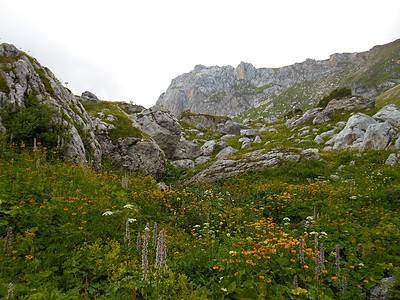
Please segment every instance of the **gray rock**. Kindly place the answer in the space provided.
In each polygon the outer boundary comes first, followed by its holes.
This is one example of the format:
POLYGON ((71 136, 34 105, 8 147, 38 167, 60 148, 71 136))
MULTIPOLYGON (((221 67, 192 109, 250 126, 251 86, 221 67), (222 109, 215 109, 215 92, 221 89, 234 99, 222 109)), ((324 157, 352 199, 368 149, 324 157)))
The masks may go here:
POLYGON ((332 140, 334 150, 345 149, 359 149, 359 148, 363 142, 365 133, 369 125, 377 123, 374 119, 362 113, 357 113, 349 118, 344 129, 335 136, 332 140))
POLYGON ((368 297, 369 300, 384 300, 387 298, 388 290, 389 292, 389 287, 391 283, 396 281, 394 277, 386 277, 381 280, 381 284, 378 285, 372 288, 368 297))
POLYGON ((197 125, 195 126, 197 130, 202 131, 206 131, 207 130, 206 126, 200 123, 199 124, 195 124, 197 125))
POLYGON ((223 141, 225 141, 235 137, 237 135, 233 134, 227 134, 221 137, 222 142, 223 141))
POLYGON ((295 116, 292 118, 287 120, 286 122, 286 126, 289 128, 293 128, 311 121, 312 120, 324 109, 320 108, 313 108, 315 109, 307 110, 303 115, 299 116, 295 116))
POLYGON ((203 155, 208 156, 206 155, 211 155, 215 150, 217 142, 214 140, 210 140, 206 142, 200 148, 203 154, 203 155))
POLYGON ((398 158, 395 153, 391 153, 388 157, 385 162, 385 164, 393 166, 397 164, 398 164, 399 161, 398 158))
POLYGON ((218 147, 222 149, 226 148, 227 146, 228 148, 228 144, 224 141, 219 141, 216 143, 216 147, 218 147))
POLYGON ((187 133, 191 135, 197 135, 201 132, 197 129, 188 129, 190 130, 186 130, 186 134, 187 133))
POLYGON ((352 97, 341 99, 334 99, 329 102, 326 108, 326 110, 331 110, 329 109, 338 110, 344 110, 353 111, 360 110, 373 107, 375 104, 375 100, 373 99, 369 99, 358 96, 352 96, 352 97))
POLYGON ((134 123, 135 123, 144 131, 152 137, 164 152, 167 158, 173 158, 179 142, 181 134, 181 127, 177 119, 164 109, 157 106, 155 106, 150 109, 144 110, 139 114, 132 114, 131 117, 134 123))
POLYGON ((202 153, 199 146, 195 143, 188 141, 185 139, 181 139, 176 147, 175 151, 173 155, 173 158, 195 158, 201 155, 202 153))
POLYGON ((238 151, 239 150, 232 148, 234 147, 229 146, 225 148, 220 151, 216 156, 216 158, 222 158, 232 155, 236 154, 238 151))
POLYGON ((200 156, 195 159, 195 164, 202 164, 206 163, 211 160, 211 158, 207 156, 200 156))
POLYGON ((244 129, 240 130, 240 135, 244 136, 245 137, 254 137, 258 135, 260 135, 260 130, 256 129, 244 129))
POLYGON ((315 118, 313 120, 313 125, 317 125, 325 123, 331 120, 331 119, 334 114, 334 109, 324 109, 324 110, 316 114, 315 118))
POLYGON ((97 96, 92 93, 88 91, 86 91, 81 94, 80 100, 84 102, 88 102, 99 103, 100 101, 97 96))
POLYGON ((389 104, 384 107, 376 113, 373 117, 373 118, 377 119, 381 119, 387 122, 396 127, 400 127, 400 111, 395 104, 389 104))
POLYGON ((257 135, 254 139, 253 142, 256 143, 262 143, 262 138, 261 140, 260 136, 257 135))
POLYGON ((316 158, 319 157, 319 149, 315 148, 308 148, 310 149, 306 149, 302 150, 301 154, 306 158, 308 159, 312 158, 316 158))
POLYGON ((188 159, 184 159, 182 160, 172 161, 171 163, 174 167, 182 169, 193 169, 195 168, 195 164, 192 160, 188 159))
POLYGON ((394 129, 392 127, 387 121, 383 123, 377 123, 369 125, 365 133, 363 142, 360 147, 360 151, 373 150, 371 149, 378 150, 383 150, 387 148, 390 144, 395 133, 394 129))
POLYGON ((223 124, 219 124, 217 128, 217 132, 218 132, 225 135, 229 134, 233 134, 236 135, 240 134, 240 131, 244 129, 251 129, 248 126, 228 120, 227 122, 223 124))

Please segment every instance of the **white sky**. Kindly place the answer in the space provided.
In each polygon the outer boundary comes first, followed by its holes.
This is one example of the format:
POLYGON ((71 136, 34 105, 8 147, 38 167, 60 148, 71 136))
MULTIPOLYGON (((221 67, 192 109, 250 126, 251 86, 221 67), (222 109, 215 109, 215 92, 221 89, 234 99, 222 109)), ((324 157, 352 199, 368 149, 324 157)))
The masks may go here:
POLYGON ((315 0, 200 0, 64 0, 0 0, 0 42, 11 43, 38 59, 41 64, 49 68, 63 82, 69 82, 68 86, 76 95, 88 90, 104 100, 129 101, 148 107, 154 105, 160 94, 166 90, 172 79, 193 69, 196 64, 211 65, 231 65, 235 67, 242 61, 251 63, 257 67, 280 67, 303 61, 307 58, 326 59, 333 53, 367 51, 375 45, 387 43, 400 38, 400 0, 371 0, 315 0))

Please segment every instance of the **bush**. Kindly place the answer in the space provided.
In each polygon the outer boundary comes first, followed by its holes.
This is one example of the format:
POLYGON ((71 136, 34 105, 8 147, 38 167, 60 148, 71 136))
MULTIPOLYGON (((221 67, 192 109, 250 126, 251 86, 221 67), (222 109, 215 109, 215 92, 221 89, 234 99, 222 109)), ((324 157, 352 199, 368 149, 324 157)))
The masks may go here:
POLYGON ((18 107, 11 104, 6 105, 0 112, 2 122, 7 131, 6 137, 19 144, 24 144, 32 147, 34 138, 50 149, 54 149, 58 147, 61 139, 68 140, 69 137, 64 133, 65 129, 62 123, 58 123, 52 118, 55 111, 46 104, 40 103, 35 94, 28 94, 25 99, 25 107, 18 107))
POLYGON ((350 88, 344 87, 338 87, 330 92, 330 94, 325 96, 321 99, 317 105, 317 107, 326 107, 331 100, 336 99, 345 98, 343 97, 351 96, 352 94, 352 92, 350 88))

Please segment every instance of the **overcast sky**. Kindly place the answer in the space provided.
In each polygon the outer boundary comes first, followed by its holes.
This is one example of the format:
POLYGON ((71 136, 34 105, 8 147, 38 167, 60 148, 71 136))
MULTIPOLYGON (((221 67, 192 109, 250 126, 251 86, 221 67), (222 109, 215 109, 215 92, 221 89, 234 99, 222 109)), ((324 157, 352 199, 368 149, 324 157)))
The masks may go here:
POLYGON ((387 43, 400 38, 400 0, 382 0, 378 1, 362 0, 309 1, 289 0, 200 0, 106 0, 0 0, 0 42, 11 43, 38 59, 41 64, 47 67, 77 95, 88 89, 103 100, 129 101, 149 107, 155 104, 160 94, 167 89, 172 79, 193 69, 195 65, 231 65, 236 67, 241 61, 252 63, 256 67, 280 67, 303 61, 307 58, 326 59, 333 53, 367 51, 375 45, 387 43))

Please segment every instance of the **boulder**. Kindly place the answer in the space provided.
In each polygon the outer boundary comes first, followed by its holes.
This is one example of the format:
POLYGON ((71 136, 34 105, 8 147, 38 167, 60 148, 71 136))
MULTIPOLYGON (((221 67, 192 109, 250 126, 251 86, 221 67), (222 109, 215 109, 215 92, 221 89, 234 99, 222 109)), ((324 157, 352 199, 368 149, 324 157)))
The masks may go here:
POLYGON ((381 280, 381 284, 378 285, 374 287, 370 290, 370 295, 366 298, 369 300, 384 300, 388 297, 387 296, 389 289, 389 287, 391 283, 396 281, 394 277, 386 277, 381 280))
POLYGON ((217 132, 218 132, 225 135, 228 134, 232 134, 236 135, 240 134, 240 131, 244 129, 249 129, 251 128, 247 126, 239 123, 233 122, 232 120, 228 120, 223 124, 219 124, 217 128, 217 132))
POLYGON ((395 133, 394 129, 392 127, 387 121, 383 123, 377 123, 369 125, 365 133, 363 142, 360 147, 360 151, 371 150, 383 150, 387 148, 390 144, 395 133))
POLYGON ((240 130, 240 135, 244 136, 245 137, 254 137, 258 135, 260 135, 260 130, 256 129, 244 129, 240 130))
POLYGON ((203 153, 202 152, 200 148, 197 144, 187 140, 183 138, 181 138, 177 146, 176 147, 173 157, 176 158, 195 158, 201 155, 203 153))
POLYGON ((188 159, 184 159, 182 160, 172 161, 171 163, 174 167, 182 169, 193 169, 195 168, 195 164, 192 160, 188 159))
POLYGON ((326 111, 331 109, 336 110, 346 110, 351 111, 362 110, 364 109, 373 107, 375 104, 375 100, 373 99, 364 98, 360 96, 352 96, 352 97, 341 99, 334 99, 330 101, 326 107, 326 111))
POLYGON ((258 134, 254 139, 253 142, 256 143, 262 143, 262 140, 258 134))
POLYGON ((289 128, 293 128, 311 121, 312 120, 324 109, 321 108, 313 108, 315 109, 308 110, 302 115, 297 115, 292 118, 287 120, 286 122, 286 126, 289 128))
POLYGON ((200 148, 204 156, 210 155, 214 152, 216 147, 217 141, 213 140, 210 140, 206 142, 200 148))
POLYGON ((395 153, 391 153, 388 157, 385 162, 385 164, 393 166, 399 163, 398 158, 395 153))
POLYGON ((236 154, 238 151, 239 150, 232 148, 234 147, 229 146, 225 148, 220 151, 216 156, 217 159, 218 157, 218 159, 226 157, 232 155, 236 154))
POLYGON ((395 104, 391 104, 384 107, 375 114, 372 118, 379 119, 386 121, 392 125, 396 127, 400 127, 400 111, 395 104))
POLYGON ((222 142, 223 141, 225 141, 235 137, 237 135, 233 134, 227 134, 221 137, 222 142))
POLYGON ((212 159, 208 156, 200 156, 195 159, 195 164, 202 164, 206 163, 212 159))
POLYGON ((87 102, 99 103, 100 101, 97 96, 92 93, 88 91, 86 91, 81 94, 80 101, 87 102))
POLYGON ((151 136, 164 152, 167 158, 173 158, 179 142, 181 134, 181 127, 177 119, 166 110, 161 107, 155 106, 150 109, 143 110, 141 113, 131 115, 133 122, 137 124, 141 129, 151 136))
POLYGON ((333 150, 348 149, 359 149, 359 148, 363 142, 365 133, 369 125, 377 123, 373 118, 362 113, 357 113, 349 118, 343 130, 339 132, 336 136, 326 143, 328 145, 332 144, 333 150))
POLYGON ((313 125, 317 125, 325 123, 331 120, 331 119, 334 114, 334 109, 324 109, 324 110, 316 114, 315 118, 313 120, 313 125))

